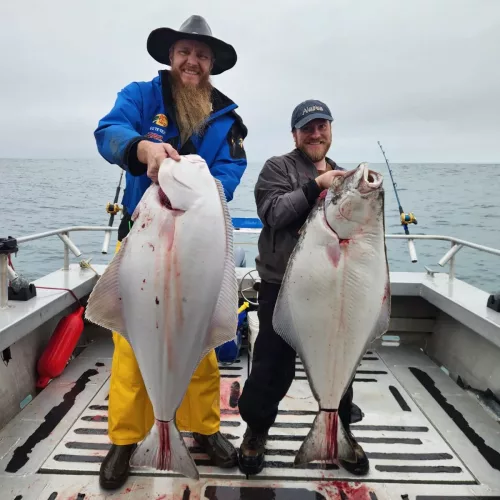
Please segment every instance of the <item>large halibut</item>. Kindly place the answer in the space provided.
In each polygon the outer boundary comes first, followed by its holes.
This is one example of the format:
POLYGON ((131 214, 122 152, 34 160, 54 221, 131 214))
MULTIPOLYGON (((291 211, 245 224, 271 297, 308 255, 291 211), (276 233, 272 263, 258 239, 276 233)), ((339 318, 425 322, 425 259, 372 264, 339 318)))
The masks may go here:
POLYGON ((369 169, 363 162, 355 169, 335 178, 331 188, 318 201, 304 225, 298 242, 290 258, 277 301, 273 318, 274 330, 300 355, 314 396, 318 402, 320 410, 295 459, 295 465, 319 460, 336 462, 340 459, 352 462, 357 460, 350 440, 338 416, 338 405, 354 376, 361 358, 372 341, 386 332, 389 326, 391 302, 389 274, 385 241, 384 196, 382 175, 369 169))
POLYGON ((102 327, 117 331, 129 341, 136 357, 155 415, 155 424, 131 457, 131 465, 176 471, 190 478, 199 478, 198 470, 175 424, 175 414, 182 401, 194 371, 202 358, 212 349, 234 338, 236 334, 238 300, 233 248, 233 228, 222 186, 211 174, 205 161, 197 155, 187 155, 176 161, 166 158, 159 169, 158 184, 151 184, 133 214, 134 225, 92 292, 88 302, 86 318, 102 327))

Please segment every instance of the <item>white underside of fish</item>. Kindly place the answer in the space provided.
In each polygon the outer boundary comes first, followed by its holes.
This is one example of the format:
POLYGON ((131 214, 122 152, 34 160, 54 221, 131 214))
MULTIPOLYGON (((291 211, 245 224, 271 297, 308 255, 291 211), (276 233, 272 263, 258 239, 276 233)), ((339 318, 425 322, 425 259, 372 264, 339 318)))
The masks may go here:
MULTIPOLYGON (((131 465, 174 470, 194 479, 199 477, 198 471, 175 425, 175 412, 180 405, 197 365, 210 350, 234 338, 236 333, 238 300, 232 238, 232 225, 221 183, 212 177, 205 165, 200 174, 206 177, 206 189, 186 211, 169 210, 159 203, 159 185, 151 185, 142 198, 134 214, 134 225, 90 296, 86 316, 90 321, 118 332, 129 341, 134 351, 154 412, 156 424, 132 456, 131 465)), ((169 197, 169 185, 175 183, 175 169, 172 178, 161 187, 169 197)), ((166 162, 161 169, 174 168, 173 164, 166 162)))
POLYGON ((389 274, 386 257, 383 226, 366 227, 346 241, 340 241, 326 222, 323 209, 318 209, 308 222, 301 237, 290 259, 274 312, 273 323, 276 332, 295 349, 301 358, 314 395, 319 404, 320 409, 313 426, 296 457, 295 463, 305 463, 315 460, 332 460, 341 459, 355 462, 355 456, 337 413, 339 402, 354 376, 357 367, 369 344, 387 331, 390 317, 390 301, 389 274))

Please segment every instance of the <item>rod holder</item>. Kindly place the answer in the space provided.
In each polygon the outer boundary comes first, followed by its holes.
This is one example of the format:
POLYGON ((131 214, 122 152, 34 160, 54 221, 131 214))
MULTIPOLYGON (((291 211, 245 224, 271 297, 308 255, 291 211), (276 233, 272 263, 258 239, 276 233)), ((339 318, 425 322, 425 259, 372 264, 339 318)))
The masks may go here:
POLYGON ((111 236, 111 231, 105 231, 103 246, 101 252, 103 254, 107 254, 108 252, 109 245, 111 236))
POLYGON ((418 261, 416 249, 414 244, 413 239, 408 239, 408 247, 412 263, 416 263, 418 261))
POLYGON ((58 235, 65 245, 76 257, 78 257, 82 255, 82 253, 71 240, 68 235, 68 233, 64 233, 58 235))
POLYGON ((63 270, 68 272, 69 268, 69 249, 77 257, 81 256, 81 252, 71 240, 69 237, 67 232, 63 232, 65 233, 58 234, 59 238, 63 241, 64 245, 64 263, 63 270))
POLYGON ((449 251, 443 256, 439 262, 439 266, 444 267, 457 253, 459 251, 463 248, 463 245, 454 243, 452 243, 452 245, 449 251))

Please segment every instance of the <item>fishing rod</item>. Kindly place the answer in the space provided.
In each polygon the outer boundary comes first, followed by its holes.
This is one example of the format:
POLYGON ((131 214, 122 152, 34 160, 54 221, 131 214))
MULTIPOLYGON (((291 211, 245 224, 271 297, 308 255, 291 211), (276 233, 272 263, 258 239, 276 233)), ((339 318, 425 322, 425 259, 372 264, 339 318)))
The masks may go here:
MULTIPOLYGON (((413 224, 417 225, 417 220, 412 212, 405 213, 402 207, 398 194, 397 189, 397 185, 394 180, 391 168, 382 146, 379 141, 377 141, 380 148, 384 157, 390 175, 399 209, 401 223, 407 236, 411 236, 408 228, 408 224, 413 224)), ((408 246, 411 260, 414 263, 418 262, 416 250, 414 244, 413 239, 409 238, 408 241, 408 246)))
MULTIPOLYGON (((121 187, 122 179, 124 170, 121 170, 121 173, 118 185, 117 186, 114 201, 113 203, 107 203, 106 208, 106 212, 110 214, 110 217, 108 223, 108 227, 112 227, 113 225, 115 215, 117 215, 121 209, 118 204, 118 200, 121 187)), ((107 254, 111 236, 111 231, 105 231, 104 240, 102 250, 102 254, 107 254)))

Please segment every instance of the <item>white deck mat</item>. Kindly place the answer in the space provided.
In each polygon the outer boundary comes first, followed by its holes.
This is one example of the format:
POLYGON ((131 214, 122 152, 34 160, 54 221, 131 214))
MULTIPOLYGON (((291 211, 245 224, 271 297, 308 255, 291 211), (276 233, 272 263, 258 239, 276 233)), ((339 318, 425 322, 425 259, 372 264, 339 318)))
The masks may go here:
MULTIPOLYGON (((461 461, 415 404, 374 351, 368 351, 359 366, 354 385, 354 401, 364 412, 363 420, 352 425, 352 431, 369 456, 371 467, 368 476, 359 478, 336 466, 314 463, 302 468, 293 467, 294 456, 311 425, 318 406, 311 393, 302 365, 297 358, 296 377, 289 392, 280 405, 277 420, 271 430, 267 446, 265 469, 258 475, 259 479, 293 479, 297 480, 326 479, 411 483, 474 484, 474 478, 461 461)), ((40 469, 42 473, 98 474, 100 465, 110 445, 107 434, 108 380, 56 447, 40 469)), ((221 366, 221 430, 237 448, 240 444, 246 426, 238 414, 238 409, 230 404, 231 385, 237 381, 242 389, 247 375, 247 359, 243 357, 231 366, 221 366)), ((187 433, 185 438, 197 462, 202 477, 245 478, 238 468, 228 470, 213 467, 208 458, 196 445, 187 433)), ((142 469, 132 469, 131 475, 162 476, 174 476, 171 472, 142 469)))

